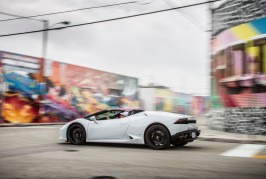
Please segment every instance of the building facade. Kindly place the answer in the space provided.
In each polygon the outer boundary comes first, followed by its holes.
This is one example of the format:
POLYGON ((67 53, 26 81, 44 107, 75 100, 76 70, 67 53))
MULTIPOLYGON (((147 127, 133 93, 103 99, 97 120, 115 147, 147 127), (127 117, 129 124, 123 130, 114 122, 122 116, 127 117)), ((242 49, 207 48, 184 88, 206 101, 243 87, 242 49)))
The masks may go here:
POLYGON ((266 0, 260 0, 252 1, 248 0, 228 0, 219 6, 211 9, 212 17, 211 64, 211 105, 213 108, 228 107, 266 107, 266 0))
POLYGON ((248 134, 266 135, 266 120, 265 116, 266 112, 266 0, 228 0, 223 2, 219 6, 211 7, 212 17, 211 62, 211 107, 213 108, 209 113, 208 117, 211 128, 228 132, 248 134))
POLYGON ((142 86, 139 90, 140 94, 140 98, 142 101, 142 105, 145 110, 159 111, 163 111, 184 114, 189 115, 198 116, 206 112, 209 108, 209 97, 205 96, 194 96, 190 94, 180 93, 172 91, 170 89, 160 86, 142 86))

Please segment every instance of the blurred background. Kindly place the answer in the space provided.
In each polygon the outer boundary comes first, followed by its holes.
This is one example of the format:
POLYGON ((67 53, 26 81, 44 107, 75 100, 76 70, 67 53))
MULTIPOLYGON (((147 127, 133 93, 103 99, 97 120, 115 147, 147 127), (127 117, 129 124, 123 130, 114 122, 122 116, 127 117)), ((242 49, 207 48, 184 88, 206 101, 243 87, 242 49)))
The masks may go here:
POLYGON ((39 123, 66 122, 103 109, 118 108, 138 108, 179 113, 207 118, 212 128, 225 131, 254 134, 265 134, 266 98, 266 2, 262 0, 252 1, 247 0, 237 1, 212 1, 200 2, 196 0, 177 1, 173 0, 105 1, 67 1, 63 0, 47 1, 4 1, 0 2, 0 73, 1 123, 39 123))
POLYGON ((265 179, 266 139, 266 0, 260 0, 43 0, 0 0, 0 178, 83 178, 100 179, 131 178, 152 179, 156 178, 265 179), (62 125, 73 120, 101 110, 114 108, 164 111, 196 116, 200 136, 193 142, 181 147, 172 146, 167 150, 159 151, 150 149, 146 146, 140 145, 89 142, 84 145, 72 145, 67 142, 58 140, 58 132, 62 125))

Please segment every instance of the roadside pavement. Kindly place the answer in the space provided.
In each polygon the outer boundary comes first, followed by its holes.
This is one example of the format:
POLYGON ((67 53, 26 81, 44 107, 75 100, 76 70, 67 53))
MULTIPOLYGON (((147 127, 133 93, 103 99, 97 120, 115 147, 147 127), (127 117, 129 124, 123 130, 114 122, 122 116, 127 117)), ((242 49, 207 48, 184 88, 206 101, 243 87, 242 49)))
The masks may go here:
POLYGON ((209 128, 207 119, 203 117, 201 117, 197 119, 197 123, 199 126, 200 131, 201 129, 201 133, 198 139, 200 140, 209 141, 221 142, 240 143, 249 143, 249 144, 253 143, 266 144, 266 136, 264 135, 251 135, 235 133, 223 132, 224 131, 213 130, 209 128))
POLYGON ((56 125, 63 125, 67 123, 68 122, 56 122, 52 123, 0 123, 0 127, 21 127, 36 126, 41 126, 56 125))
MULTIPOLYGON (((251 143, 266 144, 266 136, 264 135, 250 135, 244 134, 232 133, 214 130, 212 130, 208 127, 208 123, 206 119, 203 117, 201 117, 197 119, 197 123, 199 126, 199 130, 201 130, 201 133, 198 139, 198 140, 207 141, 220 142, 239 143, 251 143)), ((63 125, 67 122, 61 122, 59 123, 21 123, 17 124, 5 123, 0 123, 0 127, 19 127, 38 126, 61 125, 63 125)))

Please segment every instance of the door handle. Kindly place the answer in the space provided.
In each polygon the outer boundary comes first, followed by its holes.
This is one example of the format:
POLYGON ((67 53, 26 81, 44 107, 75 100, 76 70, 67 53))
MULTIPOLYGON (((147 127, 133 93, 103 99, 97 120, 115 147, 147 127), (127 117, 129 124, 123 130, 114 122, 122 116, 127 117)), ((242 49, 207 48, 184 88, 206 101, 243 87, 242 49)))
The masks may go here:
POLYGON ((127 123, 122 123, 119 125, 125 125, 129 123, 127 123))

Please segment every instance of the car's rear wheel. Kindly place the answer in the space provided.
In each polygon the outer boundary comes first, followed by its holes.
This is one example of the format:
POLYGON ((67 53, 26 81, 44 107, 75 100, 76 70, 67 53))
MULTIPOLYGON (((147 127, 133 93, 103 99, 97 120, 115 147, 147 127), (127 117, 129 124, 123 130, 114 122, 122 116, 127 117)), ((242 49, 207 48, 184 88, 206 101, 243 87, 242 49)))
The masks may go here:
POLYGON ((86 132, 83 126, 79 124, 74 124, 69 127, 67 135, 68 139, 71 144, 80 145, 84 144, 86 141, 86 132))
POLYGON ((179 147, 186 145, 188 142, 186 141, 174 141, 173 140, 172 145, 179 147))
POLYGON ((147 146, 148 146, 153 149, 158 150, 165 149, 169 147, 170 145, 170 135, 168 131, 164 126, 156 124, 148 128, 145 134, 145 139, 147 146))

